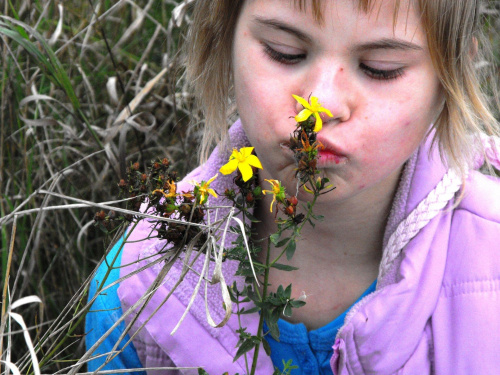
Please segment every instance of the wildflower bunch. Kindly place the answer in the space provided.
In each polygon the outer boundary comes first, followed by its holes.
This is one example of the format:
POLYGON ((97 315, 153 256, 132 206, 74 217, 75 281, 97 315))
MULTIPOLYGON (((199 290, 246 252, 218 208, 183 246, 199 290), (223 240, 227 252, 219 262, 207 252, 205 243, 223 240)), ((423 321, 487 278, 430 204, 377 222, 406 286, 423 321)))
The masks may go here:
MULTIPOLYGON (((294 94, 295 99, 305 107, 296 117, 297 125, 290 137, 289 146, 294 155, 297 167, 295 175, 305 190, 313 195, 312 201, 308 202, 300 209, 298 197, 289 195, 280 181, 266 178, 264 187, 259 186, 258 171, 262 166, 252 147, 233 149, 227 163, 219 169, 223 175, 234 174, 233 182, 235 187, 224 191, 223 196, 232 204, 243 225, 234 226, 229 229, 238 235, 230 249, 225 249, 223 260, 228 259, 239 262, 236 275, 245 279, 245 286, 239 289, 236 283, 227 288, 232 302, 237 305, 236 314, 260 313, 258 332, 254 335, 241 325, 237 331, 240 337, 235 360, 254 350, 250 369, 247 359, 247 374, 255 374, 259 349, 261 344, 269 355, 270 347, 264 337, 268 334, 279 341, 278 319, 282 316, 291 316, 293 308, 304 306, 305 301, 291 298, 292 286, 278 286, 275 293, 268 291, 270 268, 286 271, 297 269, 278 262, 284 256, 291 260, 295 252, 297 241, 306 222, 314 226, 314 220, 321 220, 312 211, 317 198, 332 188, 317 168, 318 151, 323 147, 316 137, 322 125, 321 112, 331 116, 330 112, 321 106, 317 98, 311 96, 310 103, 294 94), (274 212, 278 230, 265 241, 246 241, 252 238, 252 225, 259 220, 253 216, 253 210, 266 195, 273 195, 269 211, 274 212), (283 249, 277 258, 271 259, 271 247, 283 249), (246 310, 240 305, 250 301, 255 306, 246 310), (265 250, 266 262, 259 261, 259 254, 265 250), (263 332, 264 320, 270 332, 263 332)), ((128 198, 127 205, 134 211, 142 209, 163 219, 150 221, 158 237, 179 248, 194 242, 194 248, 205 248, 208 238, 202 226, 193 224, 205 223, 209 196, 217 197, 222 192, 216 192, 211 186, 218 174, 206 181, 192 181, 193 190, 178 192, 176 173, 169 170, 169 163, 167 159, 152 161, 146 173, 141 172, 138 163, 132 164, 127 170, 127 177, 118 183, 122 196, 128 198)), ((98 212, 95 216, 96 224, 108 232, 117 226, 116 222, 136 223, 141 219, 139 215, 118 215, 110 213, 98 212)), ((291 370, 295 367, 289 361, 286 368, 291 370)), ((274 374, 282 374, 277 370, 274 374)))
MULTIPOLYGON (((174 245, 180 245, 184 243, 188 243, 200 234, 199 241, 200 245, 205 238, 199 226, 188 225, 192 223, 202 223, 205 217, 208 195, 218 196, 209 184, 217 177, 198 183, 193 183, 194 189, 179 193, 177 186, 177 173, 170 170, 170 164, 167 158, 162 158, 151 162, 145 173, 141 169, 139 163, 133 163, 127 170, 126 178, 117 183, 120 190, 120 196, 127 199, 127 209, 138 212, 142 209, 151 214, 163 218, 170 218, 183 221, 185 224, 163 220, 157 220, 152 223, 158 238, 163 239, 174 245)), ((113 210, 107 214, 101 211, 96 213, 94 218, 96 225, 107 233, 111 233, 123 224, 138 223, 141 219, 141 215, 117 215, 113 210)))
MULTIPOLYGON (((267 333, 279 341, 278 321, 282 315, 291 316, 293 308, 304 306, 305 301, 291 298, 291 285, 284 287, 280 284, 275 292, 268 292, 268 280, 270 268, 275 268, 285 271, 290 271, 296 269, 278 262, 284 256, 291 260, 296 249, 296 242, 306 221, 314 226, 314 221, 322 218, 314 215, 312 210, 318 196, 331 189, 328 178, 320 176, 317 166, 318 152, 324 147, 316 140, 317 131, 321 130, 322 123, 319 113, 324 112, 331 117, 330 111, 321 107, 317 98, 312 97, 310 104, 304 99, 294 95, 295 99, 305 107, 296 117, 297 125, 290 137, 289 146, 293 153, 297 164, 296 175, 304 189, 313 195, 313 200, 305 205, 305 212, 297 212, 298 200, 296 196, 288 196, 280 181, 272 179, 265 180, 269 188, 263 190, 252 184, 259 180, 253 175, 239 173, 233 181, 240 191, 229 190, 225 192, 226 198, 232 201, 244 218, 248 219, 245 226, 246 236, 251 237, 251 223, 257 221, 248 211, 266 195, 273 195, 270 211, 274 208, 278 231, 270 236, 267 242, 266 263, 258 263, 257 254, 263 250, 259 244, 251 243, 249 252, 244 251, 244 246, 240 235, 233 248, 227 251, 226 258, 239 261, 237 274, 245 277, 246 285, 240 291, 235 284, 230 288, 232 300, 237 306, 246 301, 252 301, 255 306, 252 311, 260 312, 259 328, 256 335, 249 334, 243 326, 238 331, 240 337, 236 359, 254 349, 254 354, 250 374, 254 374, 260 345, 270 354, 270 347, 264 337, 267 333), (271 246, 283 249, 276 259, 270 259, 271 246), (253 278, 250 263, 254 264, 259 280, 253 278), (263 332, 264 320, 270 332, 263 332), (278 217, 279 212, 283 213, 285 217, 278 217), (259 293, 259 281, 263 284, 259 293)), ((222 173, 236 170, 236 160, 240 154, 234 149, 229 162, 220 169, 222 173)), ((247 314, 249 310, 238 310, 237 314, 247 314)), ((237 233, 244 234, 237 228, 233 228, 237 233)))
POLYGON ((297 164, 296 172, 296 176, 306 191, 312 194, 319 193, 320 190, 328 189, 321 192, 323 194, 329 191, 332 186, 327 186, 329 180, 321 177, 319 181, 316 176, 320 173, 317 168, 318 152, 325 148, 317 139, 317 133, 322 127, 322 121, 319 113, 323 112, 332 117, 331 112, 322 107, 319 103, 318 98, 313 96, 310 98, 311 104, 309 105, 305 99, 294 95, 294 98, 305 107, 294 119, 298 122, 296 129, 290 137, 289 144, 290 149, 293 151, 295 160, 297 164))

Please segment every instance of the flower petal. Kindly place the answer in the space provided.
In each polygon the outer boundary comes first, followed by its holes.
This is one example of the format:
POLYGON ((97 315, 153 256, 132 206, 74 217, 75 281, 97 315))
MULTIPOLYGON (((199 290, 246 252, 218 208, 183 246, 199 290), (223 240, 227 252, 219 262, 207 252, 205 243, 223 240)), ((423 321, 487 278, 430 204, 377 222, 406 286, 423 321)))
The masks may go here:
POLYGON ((227 175, 233 173, 237 168, 239 163, 237 159, 233 159, 231 160, 220 168, 219 170, 222 174, 227 175))
POLYGON ((234 159, 237 159, 238 152, 234 147, 232 151, 232 152, 229 158, 229 162, 230 161, 234 159))
POLYGON ((308 119, 313 112, 311 110, 307 109, 303 109, 299 114, 295 116, 295 121, 300 122, 302 122, 308 119))
POLYGON ((274 194, 273 199, 270 206, 270 212, 272 212, 272 208, 274 203, 276 199, 276 197, 274 194))
POLYGON ((246 162, 250 165, 258 168, 263 169, 263 168, 260 161, 257 156, 253 155, 250 155, 246 160, 246 162))
POLYGON ((218 197, 218 196, 213 189, 210 188, 208 189, 207 190, 208 193, 216 198, 218 197))
POLYGON ((315 193, 305 185, 303 185, 304 190, 308 193, 313 194, 315 193))
POLYGON ((277 187, 278 185, 279 187, 279 181, 278 181, 274 179, 265 179, 265 181, 269 182, 272 186, 273 189, 277 187))
POLYGON ((218 177, 218 172, 217 174, 207 181, 206 185, 208 186, 210 184, 218 177))
POLYGON ((326 113, 329 117, 333 117, 333 116, 330 110, 327 109, 323 107, 320 107, 319 112, 321 112, 326 113))
POLYGON ((253 175, 253 171, 249 163, 239 163, 238 165, 238 169, 240 170, 244 182, 248 181, 253 175))
POLYGON ((252 153, 254 149, 254 147, 244 147, 240 149, 240 154, 241 152, 242 156, 246 158, 250 156, 252 153))
POLYGON ((322 128, 322 120, 319 114, 319 113, 315 112, 314 115, 316 119, 315 127, 314 127, 313 131, 315 132, 319 132, 322 128))
POLYGON ((310 109, 310 105, 305 99, 301 97, 296 95, 292 95, 294 99, 298 101, 304 108, 310 109))
POLYGON ((318 97, 312 96, 310 99, 311 107, 314 108, 320 106, 318 97))

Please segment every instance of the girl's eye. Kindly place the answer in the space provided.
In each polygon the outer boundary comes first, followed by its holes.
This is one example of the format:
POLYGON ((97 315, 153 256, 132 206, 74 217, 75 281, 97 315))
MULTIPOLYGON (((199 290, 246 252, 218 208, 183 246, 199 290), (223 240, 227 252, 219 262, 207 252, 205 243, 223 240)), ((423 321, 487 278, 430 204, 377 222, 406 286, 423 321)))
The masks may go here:
POLYGON ((399 68, 391 70, 380 70, 366 65, 362 63, 360 63, 360 67, 370 78, 380 80, 387 80, 396 79, 400 77, 404 74, 404 70, 403 68, 399 68))
POLYGON ((279 52, 273 49, 268 45, 267 44, 263 44, 265 53, 273 60, 286 65, 291 65, 296 64, 300 62, 304 59, 306 58, 306 54, 287 54, 279 52))

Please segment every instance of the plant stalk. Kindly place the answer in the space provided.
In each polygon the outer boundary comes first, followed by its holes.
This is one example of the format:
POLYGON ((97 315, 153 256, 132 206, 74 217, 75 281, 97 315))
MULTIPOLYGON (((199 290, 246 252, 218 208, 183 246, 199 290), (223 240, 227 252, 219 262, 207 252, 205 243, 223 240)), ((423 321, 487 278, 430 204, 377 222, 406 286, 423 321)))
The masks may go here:
MULTIPOLYGON (((264 339, 262 334, 263 328, 264 319, 264 315, 261 311, 259 322, 257 333, 257 338, 259 339, 259 344, 255 347, 254 351, 254 355, 250 375, 255 375, 256 368, 257 366, 258 356, 261 344, 260 343, 264 339)), ((262 301, 266 298, 267 294, 268 283, 270 268, 269 261, 270 263, 271 243, 270 239, 267 239, 268 243, 266 257, 266 266, 264 276, 263 289, 261 301, 262 301)))

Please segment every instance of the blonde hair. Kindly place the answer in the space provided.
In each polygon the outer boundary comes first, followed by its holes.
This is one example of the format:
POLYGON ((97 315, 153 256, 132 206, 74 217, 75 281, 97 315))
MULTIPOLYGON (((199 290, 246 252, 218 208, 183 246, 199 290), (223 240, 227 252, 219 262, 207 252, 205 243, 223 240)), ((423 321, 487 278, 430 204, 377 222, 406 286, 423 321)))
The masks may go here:
MULTIPOLYGON (((442 86, 445 100, 444 106, 433 126, 436 130, 434 142, 439 144, 442 159, 463 173, 470 167, 480 144, 477 140, 481 132, 491 135, 498 135, 498 129, 493 110, 500 108, 497 92, 497 77, 493 74, 492 53, 485 35, 480 6, 486 6, 486 0, 413 0, 414 6, 420 10, 423 27, 426 33, 431 57, 442 86)), ((187 75, 193 86, 195 95, 204 111, 205 119, 204 136, 199 158, 204 161, 214 143, 227 143, 228 118, 231 114, 233 95, 231 56, 234 31, 244 0, 197 0, 193 14, 193 24, 188 37, 187 75)), ((296 6, 303 12, 309 4, 316 22, 322 23, 322 0, 294 0, 296 6)), ((357 0, 360 11, 372 12, 376 0, 357 0)), ((401 0, 394 0, 394 22, 397 21, 401 0)))

